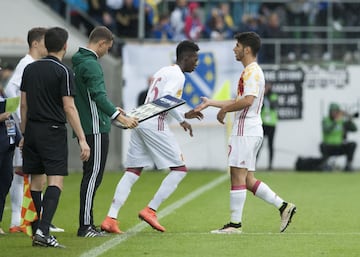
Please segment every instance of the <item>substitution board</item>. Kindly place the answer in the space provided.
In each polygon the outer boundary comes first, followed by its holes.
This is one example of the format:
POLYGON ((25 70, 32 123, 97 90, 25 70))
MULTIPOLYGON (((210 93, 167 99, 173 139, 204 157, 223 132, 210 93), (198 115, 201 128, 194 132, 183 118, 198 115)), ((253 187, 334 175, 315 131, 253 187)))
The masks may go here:
MULTIPOLYGON (((138 118, 139 122, 142 122, 146 120, 162 113, 168 111, 181 105, 185 104, 186 101, 182 99, 179 99, 170 95, 166 95, 164 96, 159 98, 151 102, 142 105, 126 113, 126 116, 130 117, 134 117, 138 118)), ((116 120, 111 123, 115 126, 122 128, 126 128, 122 123, 116 120)))

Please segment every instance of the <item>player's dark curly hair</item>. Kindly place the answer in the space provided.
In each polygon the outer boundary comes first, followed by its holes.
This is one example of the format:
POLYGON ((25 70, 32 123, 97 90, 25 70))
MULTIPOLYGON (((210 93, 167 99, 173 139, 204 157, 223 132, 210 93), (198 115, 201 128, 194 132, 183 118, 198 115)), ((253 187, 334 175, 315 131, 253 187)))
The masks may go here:
POLYGON ((193 53, 199 51, 199 48, 197 44, 193 42, 188 40, 183 40, 185 41, 180 42, 177 47, 176 50, 176 56, 177 60, 179 60, 183 58, 185 54, 189 53, 193 53))
POLYGON ((256 56, 260 49, 261 45, 261 40, 258 34, 254 32, 240 32, 242 33, 238 33, 233 37, 240 43, 245 47, 250 47, 254 56, 256 56))
POLYGON ((48 52, 58 52, 63 49, 68 39, 68 33, 65 29, 58 27, 54 27, 49 29, 48 29, 46 33, 45 34, 45 47, 47 48, 48 52))

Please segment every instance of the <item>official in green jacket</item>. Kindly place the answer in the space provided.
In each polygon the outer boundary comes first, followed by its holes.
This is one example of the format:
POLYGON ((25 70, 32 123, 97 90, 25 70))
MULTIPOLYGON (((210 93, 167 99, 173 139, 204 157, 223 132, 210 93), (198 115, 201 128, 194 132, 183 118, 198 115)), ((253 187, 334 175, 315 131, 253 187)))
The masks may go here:
POLYGON ((352 117, 340 109, 339 105, 335 103, 331 103, 329 109, 329 116, 324 118, 322 122, 322 128, 323 140, 320 146, 320 148, 322 155, 324 166, 326 169, 326 162, 330 156, 346 155, 346 164, 344 170, 347 171, 351 171, 353 158, 356 147, 356 143, 347 141, 346 138, 347 132, 352 132, 357 131, 356 124, 352 121, 352 117))
POLYGON ((268 170, 272 170, 273 166, 274 148, 274 138, 277 124, 278 120, 278 95, 271 91, 271 84, 266 82, 265 88, 263 106, 261 113, 262 123, 263 123, 264 137, 267 137, 269 158, 268 159, 268 170))
POLYGON ((86 139, 91 149, 91 155, 89 160, 83 163, 83 176, 80 191, 80 200, 79 227, 77 235, 81 237, 94 237, 104 235, 95 229, 93 217, 93 204, 96 191, 102 180, 108 152, 109 142, 109 135, 111 124, 111 120, 116 120, 120 122, 128 128, 135 128, 138 124, 137 119, 126 117, 121 109, 115 106, 108 98, 106 91, 103 71, 98 59, 107 54, 113 43, 113 36, 110 30, 103 26, 99 26, 94 28, 89 37, 89 42, 86 48, 80 47, 78 51, 72 58, 73 69, 75 73, 76 92, 75 103, 78 110, 82 126, 86 136, 86 139))

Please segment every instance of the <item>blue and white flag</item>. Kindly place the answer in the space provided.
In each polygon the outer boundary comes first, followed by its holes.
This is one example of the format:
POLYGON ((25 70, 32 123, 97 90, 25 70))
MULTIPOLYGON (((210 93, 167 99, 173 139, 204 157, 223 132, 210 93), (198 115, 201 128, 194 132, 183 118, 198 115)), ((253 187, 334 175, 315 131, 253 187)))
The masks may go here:
POLYGON ((185 84, 182 97, 187 103, 191 108, 193 108, 200 103, 200 97, 205 96, 210 97, 213 93, 214 88, 216 79, 215 64, 215 59, 213 53, 209 52, 199 53, 199 57, 198 64, 197 68, 191 73, 185 73, 186 81, 185 79, 185 84))

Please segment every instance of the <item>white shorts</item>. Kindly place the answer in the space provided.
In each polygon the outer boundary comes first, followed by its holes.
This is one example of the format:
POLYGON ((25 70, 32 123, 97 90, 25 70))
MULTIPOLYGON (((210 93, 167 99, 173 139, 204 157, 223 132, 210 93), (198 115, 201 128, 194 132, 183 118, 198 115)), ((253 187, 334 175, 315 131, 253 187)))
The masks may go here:
POLYGON ((23 163, 22 154, 19 147, 16 147, 14 153, 13 162, 13 166, 16 167, 22 167, 23 163))
POLYGON ((260 137, 254 136, 231 136, 229 140, 229 150, 228 163, 229 167, 233 167, 244 168, 248 169, 248 171, 255 171, 256 159, 257 155, 262 143, 263 138, 259 136, 260 137))
POLYGON ((171 167, 176 167, 185 165, 181 151, 179 146, 173 134, 170 130, 160 131, 142 128, 137 127, 131 131, 131 136, 128 149, 127 156, 125 163, 125 167, 152 167, 154 163, 158 169, 163 169, 171 167))

